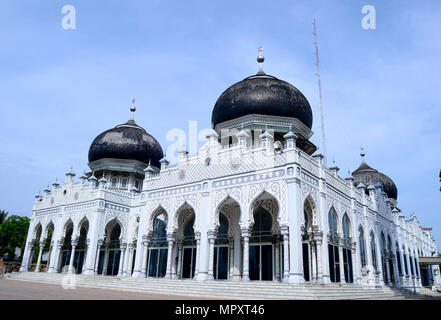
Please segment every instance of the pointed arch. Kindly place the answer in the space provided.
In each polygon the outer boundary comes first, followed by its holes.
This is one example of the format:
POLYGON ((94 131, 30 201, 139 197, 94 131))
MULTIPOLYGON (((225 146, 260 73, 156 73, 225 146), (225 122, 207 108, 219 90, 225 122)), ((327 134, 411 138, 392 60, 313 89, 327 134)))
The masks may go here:
POLYGON ((338 215, 333 205, 332 205, 329 210, 328 215, 328 230, 331 241, 334 240, 335 242, 337 241, 339 226, 338 219, 338 215))
POLYGON ((221 220, 220 216, 223 215, 227 219, 228 223, 228 234, 232 235, 232 227, 234 223, 235 217, 234 218, 235 212, 234 208, 237 207, 239 208, 239 216, 236 221, 240 221, 242 214, 240 203, 234 198, 227 195, 224 200, 219 203, 214 213, 214 221, 211 227, 217 231, 221 224, 221 220))
MULTIPOLYGON (((270 213, 272 218, 272 233, 280 233, 280 228, 279 224, 280 216, 279 212, 280 210, 280 205, 278 200, 276 196, 269 192, 264 190, 256 197, 251 201, 249 209, 250 216, 250 226, 253 226, 255 222, 254 219, 254 210, 260 206, 262 207, 270 213)), ((241 223, 242 225, 242 220, 241 223)))
POLYGON ((148 221, 147 229, 147 233, 153 231, 153 225, 156 218, 162 214, 164 215, 166 225, 168 225, 169 219, 169 215, 166 209, 160 204, 150 213, 150 215, 148 221))
POLYGON ((32 240, 37 241, 40 239, 43 234, 43 230, 41 222, 38 222, 33 229, 32 238, 32 240))
POLYGON ((314 201, 311 195, 308 195, 305 199, 303 207, 303 211, 304 213, 302 219, 302 225, 304 225, 307 229, 311 227, 318 224, 318 213, 317 206, 314 201))
POLYGON ((176 210, 173 222, 173 225, 169 228, 172 228, 173 232, 177 232, 182 238, 184 230, 184 228, 189 220, 193 218, 194 219, 193 224, 193 230, 195 229, 196 215, 195 209, 187 202, 186 201, 176 210))

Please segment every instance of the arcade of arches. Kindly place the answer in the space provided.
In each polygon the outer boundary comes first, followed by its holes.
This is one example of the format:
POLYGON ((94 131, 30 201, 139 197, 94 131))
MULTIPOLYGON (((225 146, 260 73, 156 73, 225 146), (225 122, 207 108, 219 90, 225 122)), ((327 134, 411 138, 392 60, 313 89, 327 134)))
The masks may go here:
MULTIPOLYGON (((34 237, 31 257, 38 253, 36 272, 43 271, 41 260, 42 251, 38 248, 49 247, 48 263, 55 272, 82 274, 87 257, 93 261, 94 274, 105 276, 130 276, 134 274, 138 259, 141 276, 156 278, 197 279, 201 263, 207 263, 207 279, 242 281, 288 281, 290 274, 290 246, 288 226, 279 224, 279 209, 277 200, 265 191, 252 204, 252 221, 247 228, 241 222, 241 207, 236 201, 229 197, 223 201, 216 211, 216 227, 207 232, 207 243, 208 261, 200 261, 203 246, 201 233, 195 226, 196 212, 187 202, 179 208, 176 215, 177 222, 174 231, 170 228, 169 214, 161 206, 152 213, 150 230, 146 230, 142 243, 138 244, 136 240, 129 244, 123 242, 124 237, 121 223, 116 219, 109 221, 105 227, 104 238, 98 242, 95 253, 89 243, 89 222, 85 217, 77 226, 69 219, 64 226, 62 240, 55 243, 50 237, 55 227, 52 222, 43 229, 40 223, 34 230, 34 237), (51 254, 55 248, 57 254, 51 254), (140 250, 139 258, 136 249, 140 250), (49 260, 52 255, 54 261, 49 260)), ((400 277, 420 276, 418 261, 421 252, 416 252, 392 242, 391 237, 381 232, 378 237, 370 230, 368 238, 362 226, 358 227, 355 238, 352 223, 345 212, 341 219, 333 207, 327 212, 327 228, 320 228, 318 224, 317 209, 315 203, 309 197, 304 201, 302 223, 298 231, 301 241, 300 258, 304 281, 324 283, 330 282, 345 283, 355 283, 359 268, 362 274, 369 265, 381 276, 381 280, 386 284, 395 284, 400 277)), ((422 277, 429 278, 429 272, 424 268, 422 277)))

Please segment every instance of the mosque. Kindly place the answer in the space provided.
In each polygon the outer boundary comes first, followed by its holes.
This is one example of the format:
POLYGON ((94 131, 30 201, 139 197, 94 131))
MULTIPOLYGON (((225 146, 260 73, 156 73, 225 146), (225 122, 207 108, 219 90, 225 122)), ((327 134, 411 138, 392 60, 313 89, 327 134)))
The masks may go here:
POLYGON ((65 180, 60 184, 56 182, 35 197, 21 271, 26 272, 68 273, 141 278, 149 277, 175 279, 242 281, 269 281, 299 284, 307 282, 325 284, 340 283, 374 287, 391 286, 417 289, 423 286, 441 285, 439 265, 433 262, 438 253, 430 228, 422 226, 414 215, 407 219, 398 207, 397 185, 387 175, 368 165, 363 152, 360 167, 343 179, 335 163, 328 168, 324 163, 324 158, 311 141, 313 116, 309 101, 295 86, 263 72, 264 57, 260 51, 258 72, 231 86, 220 95, 212 112, 212 128, 206 137, 206 142, 195 155, 190 155, 184 147, 179 150, 177 163, 170 164, 157 140, 133 120, 136 108, 132 106, 130 120, 98 135, 91 144, 88 155, 90 171, 76 179, 72 169, 67 172, 65 180), (48 245, 50 249, 44 256, 39 249, 48 245), (32 268, 34 258, 38 263, 32 268))

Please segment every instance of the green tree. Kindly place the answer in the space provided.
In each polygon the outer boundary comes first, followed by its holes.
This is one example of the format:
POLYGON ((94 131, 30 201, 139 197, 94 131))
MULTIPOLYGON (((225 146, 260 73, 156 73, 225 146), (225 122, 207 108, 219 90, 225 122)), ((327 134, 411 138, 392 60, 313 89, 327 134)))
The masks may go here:
POLYGON ((7 253, 10 260, 14 257, 15 248, 20 247, 23 254, 25 245, 26 241, 26 238, 30 222, 30 220, 28 217, 24 217, 13 215, 5 220, 0 226, 0 256, 1 256, 7 253))
POLYGON ((0 213, 0 226, 6 219, 8 214, 9 213, 4 210, 1 210, 0 213))

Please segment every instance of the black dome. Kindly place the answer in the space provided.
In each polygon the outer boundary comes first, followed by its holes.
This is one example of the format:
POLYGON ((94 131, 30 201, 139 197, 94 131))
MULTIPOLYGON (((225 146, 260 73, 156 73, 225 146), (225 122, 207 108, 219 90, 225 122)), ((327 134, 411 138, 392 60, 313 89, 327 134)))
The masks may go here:
POLYGON ((361 181, 365 186, 374 185, 378 183, 382 186, 383 190, 387 195, 390 198, 397 200, 397 188, 395 184, 392 179, 391 179, 386 175, 382 173, 377 170, 372 168, 364 162, 363 162, 358 169, 353 172, 352 175, 355 179, 354 184, 356 187, 361 181))
POLYGON ((220 123, 250 114, 256 114, 297 118, 311 129, 313 117, 311 108, 309 102, 305 97, 298 89, 287 82, 278 79, 272 76, 264 74, 258 74, 244 79, 228 88, 218 99, 214 107, 212 114, 212 122, 213 128, 220 123))
POLYGON ((97 136, 92 143, 89 149, 88 158, 90 162, 105 158, 137 160, 147 164, 150 159, 152 166, 160 167, 159 160, 163 158, 163 151, 157 140, 146 132, 143 128, 139 127, 133 120, 129 120, 126 124, 119 125, 112 129, 106 131, 97 136))

